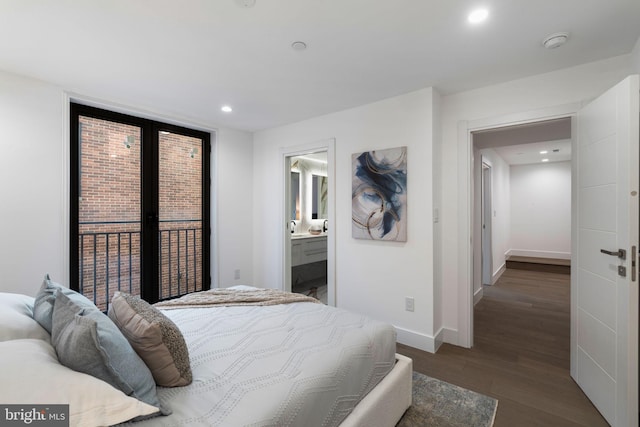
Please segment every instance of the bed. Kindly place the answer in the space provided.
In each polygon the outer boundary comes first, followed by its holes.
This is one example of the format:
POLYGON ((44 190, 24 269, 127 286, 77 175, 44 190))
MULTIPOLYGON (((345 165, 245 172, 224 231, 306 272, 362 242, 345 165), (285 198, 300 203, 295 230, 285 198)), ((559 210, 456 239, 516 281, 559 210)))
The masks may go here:
MULTIPOLYGON (((7 403, 70 403, 71 425, 108 425, 122 422, 131 426, 381 426, 394 426, 411 403, 412 360, 395 353, 395 332, 392 326, 344 310, 308 302, 297 302, 269 305, 239 305, 207 307, 159 307, 160 311, 178 327, 188 348, 192 380, 189 385, 177 387, 154 387, 157 397, 156 404, 122 392, 117 404, 107 404, 99 393, 92 402, 86 391, 78 398, 70 386, 62 397, 43 385, 40 367, 23 354, 47 353, 47 370, 62 370, 64 366, 57 366, 51 335, 33 320, 33 298, 14 294, 0 294, 0 313, 20 312, 11 319, 1 317, 3 330, 8 323, 15 325, 10 331, 0 331, 0 354, 18 354, 11 360, 2 360, 3 366, 17 365, 13 371, 27 369, 40 379, 38 393, 30 392, 28 379, 4 372, 0 376, 0 400, 7 403), (22 396, 12 385, 10 390, 6 385, 21 380, 22 396), (163 408, 164 415, 157 415, 157 407, 163 408), (120 414, 109 413, 116 406, 120 414), (83 405, 91 406, 85 412, 83 405), (19 344, 6 341, 23 341, 19 344)), ((250 288, 232 290, 248 293, 250 288)))

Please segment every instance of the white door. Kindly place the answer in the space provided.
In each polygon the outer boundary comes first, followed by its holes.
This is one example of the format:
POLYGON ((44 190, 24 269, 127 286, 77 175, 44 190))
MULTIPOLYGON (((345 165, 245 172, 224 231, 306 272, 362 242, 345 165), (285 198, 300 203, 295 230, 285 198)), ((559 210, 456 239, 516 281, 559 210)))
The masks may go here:
POLYGON ((613 426, 638 426, 638 281, 636 269, 638 245, 639 93, 639 78, 635 75, 627 78, 580 110, 577 119, 577 142, 575 170, 577 211, 574 223, 572 267, 571 375, 609 423, 613 426))

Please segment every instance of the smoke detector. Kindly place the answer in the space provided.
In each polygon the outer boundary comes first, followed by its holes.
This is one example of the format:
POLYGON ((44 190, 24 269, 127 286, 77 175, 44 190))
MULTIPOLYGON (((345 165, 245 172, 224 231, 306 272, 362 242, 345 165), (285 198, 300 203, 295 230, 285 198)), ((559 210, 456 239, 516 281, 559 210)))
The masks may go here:
POLYGON ((542 42, 543 46, 548 49, 554 49, 566 43, 569 37, 569 34, 565 32, 560 32, 551 34, 545 38, 542 42))
POLYGON ((302 51, 306 49, 307 47, 306 43, 302 41, 296 41, 291 44, 292 49, 298 51, 302 51))

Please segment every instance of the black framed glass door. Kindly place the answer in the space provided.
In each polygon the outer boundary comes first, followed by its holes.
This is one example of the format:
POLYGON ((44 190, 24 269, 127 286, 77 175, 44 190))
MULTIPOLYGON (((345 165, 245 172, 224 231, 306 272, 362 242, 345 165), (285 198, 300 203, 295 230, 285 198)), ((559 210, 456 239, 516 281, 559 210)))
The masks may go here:
POLYGON ((203 189, 201 184, 203 175, 202 160, 204 145, 202 138, 161 130, 158 135, 159 174, 158 185, 158 234, 159 299, 174 297, 187 293, 202 290, 203 216, 203 189))
POLYGON ((209 170, 210 137, 208 133, 77 104, 71 104, 71 194, 70 249, 71 287, 94 301, 99 308, 106 310, 111 296, 118 290, 140 296, 152 302, 210 288, 209 244, 210 240, 209 170))

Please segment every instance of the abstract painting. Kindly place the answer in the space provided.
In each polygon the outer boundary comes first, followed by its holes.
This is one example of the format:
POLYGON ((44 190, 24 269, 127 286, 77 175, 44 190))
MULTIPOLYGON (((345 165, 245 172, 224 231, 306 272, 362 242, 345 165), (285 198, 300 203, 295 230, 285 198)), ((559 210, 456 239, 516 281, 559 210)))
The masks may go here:
POLYGON ((403 242, 407 240, 407 216, 406 212, 407 196, 406 192, 407 158, 407 147, 396 148, 352 154, 352 237, 358 239, 393 241, 403 242))

